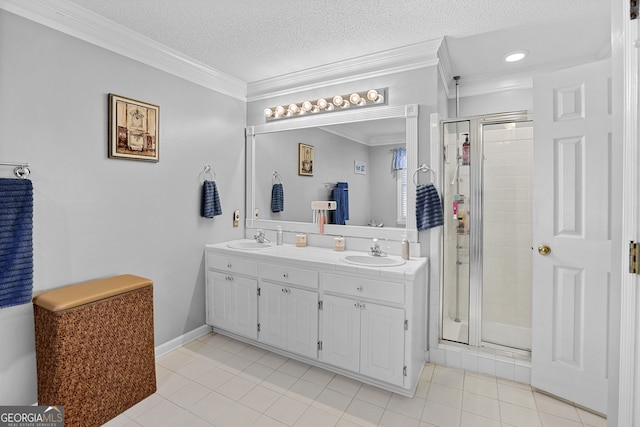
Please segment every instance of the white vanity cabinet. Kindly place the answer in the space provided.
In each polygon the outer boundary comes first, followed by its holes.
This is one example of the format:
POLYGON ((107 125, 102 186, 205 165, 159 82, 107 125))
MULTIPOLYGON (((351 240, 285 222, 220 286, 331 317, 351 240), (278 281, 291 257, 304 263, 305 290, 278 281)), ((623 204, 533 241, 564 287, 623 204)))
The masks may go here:
POLYGON ((426 258, 413 258, 403 266, 385 267, 354 266, 340 261, 345 253, 319 248, 300 249, 289 244, 256 251, 229 249, 225 243, 206 246, 207 304, 207 321, 216 331, 283 355, 407 396, 413 395, 425 362, 426 338, 426 258))
POLYGON ((398 386, 403 386, 406 369, 405 356, 405 328, 408 324, 404 307, 404 284, 335 274, 323 274, 322 280, 324 289, 322 320, 323 327, 321 360, 398 386), (398 305, 393 307, 394 300, 398 305))
POLYGON ((286 264, 277 264, 265 262, 261 262, 259 268, 260 285, 258 314, 259 328, 259 340, 311 358, 317 358, 318 340, 318 272, 310 269, 303 269, 286 264))
POLYGON ((207 253, 206 260, 207 273, 206 278, 206 316, 208 324, 253 339, 257 339, 257 306, 258 302, 257 295, 258 284, 257 275, 257 262, 240 258, 207 253))

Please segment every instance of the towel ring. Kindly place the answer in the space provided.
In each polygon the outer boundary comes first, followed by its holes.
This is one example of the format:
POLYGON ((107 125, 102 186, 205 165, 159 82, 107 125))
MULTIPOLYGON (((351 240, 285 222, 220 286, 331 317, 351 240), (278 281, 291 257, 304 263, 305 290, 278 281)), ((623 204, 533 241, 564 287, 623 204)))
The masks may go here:
POLYGON ((436 175, 434 171, 425 164, 421 164, 419 168, 414 171, 412 179, 415 186, 419 185, 418 184, 416 180, 416 175, 418 172, 422 172, 427 173, 425 172, 430 172, 432 176, 431 184, 433 184, 434 183, 436 179, 436 175))
POLYGON ((214 181, 216 179, 216 175, 215 171, 212 170, 211 165, 205 163, 204 168, 202 173, 205 175, 205 180, 208 174, 214 181))
POLYGON ((274 171, 272 177, 272 185, 276 183, 276 180, 279 180, 279 183, 282 184, 282 179, 278 172, 276 171, 274 171))

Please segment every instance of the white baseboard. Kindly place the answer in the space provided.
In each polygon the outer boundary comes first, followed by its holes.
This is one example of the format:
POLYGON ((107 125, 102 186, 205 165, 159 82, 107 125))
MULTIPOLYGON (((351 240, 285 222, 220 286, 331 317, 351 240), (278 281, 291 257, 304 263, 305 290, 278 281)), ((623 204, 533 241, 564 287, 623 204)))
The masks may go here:
POLYGON ((155 356, 156 358, 163 355, 184 345, 212 331, 212 327, 209 325, 203 325, 193 330, 155 347, 155 356))

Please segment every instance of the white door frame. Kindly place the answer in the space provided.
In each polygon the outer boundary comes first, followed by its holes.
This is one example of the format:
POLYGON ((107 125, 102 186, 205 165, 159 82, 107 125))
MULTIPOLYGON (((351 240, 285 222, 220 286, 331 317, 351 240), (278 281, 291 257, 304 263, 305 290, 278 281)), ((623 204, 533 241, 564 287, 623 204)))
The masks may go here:
MULTIPOLYGON (((614 85, 616 85, 616 77, 622 76, 622 86, 621 91, 614 89, 614 107, 620 107, 619 118, 622 150, 621 238, 617 263, 620 267, 620 313, 618 358, 619 366, 617 390, 612 390, 617 396, 617 408, 610 408, 612 413, 617 409, 617 419, 610 420, 610 425, 617 425, 621 427, 631 427, 640 423, 640 399, 637 345, 638 323, 638 276, 629 274, 626 256, 628 252, 628 244, 630 240, 637 241, 639 236, 638 221, 639 217, 638 204, 639 197, 638 174, 639 149, 638 144, 638 97, 639 61, 638 48, 634 45, 638 39, 638 20, 631 21, 629 17, 630 2, 626 0, 612 0, 612 48, 614 85)), ((610 406, 616 405, 616 398, 610 400, 610 406)), ((616 361, 611 360, 613 368, 616 361)))

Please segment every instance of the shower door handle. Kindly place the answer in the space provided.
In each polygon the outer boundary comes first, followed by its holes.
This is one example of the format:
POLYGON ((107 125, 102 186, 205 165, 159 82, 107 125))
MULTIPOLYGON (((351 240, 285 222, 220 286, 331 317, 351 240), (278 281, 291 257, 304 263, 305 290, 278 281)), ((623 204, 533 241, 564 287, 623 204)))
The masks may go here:
POLYGON ((550 254, 551 252, 551 248, 547 245, 543 244, 538 246, 538 251, 540 255, 546 256, 550 254))

